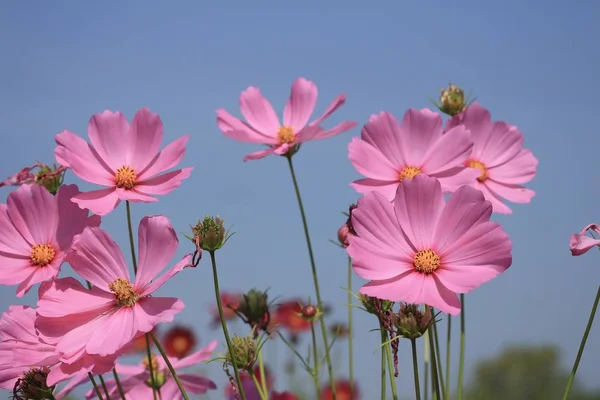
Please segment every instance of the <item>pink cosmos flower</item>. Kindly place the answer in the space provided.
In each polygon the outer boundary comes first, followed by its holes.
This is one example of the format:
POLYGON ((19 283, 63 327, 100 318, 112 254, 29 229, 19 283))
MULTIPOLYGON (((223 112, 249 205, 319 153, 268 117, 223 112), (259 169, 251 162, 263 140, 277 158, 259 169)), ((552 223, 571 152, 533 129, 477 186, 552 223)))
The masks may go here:
POLYGON ((443 134, 441 115, 428 109, 410 109, 404 115, 403 121, 399 124, 392 114, 385 112, 372 116, 361 132, 361 138, 354 138, 349 145, 349 158, 356 170, 368 178, 355 181, 351 185, 357 192, 365 194, 374 191, 381 193, 390 201, 394 198, 397 188, 404 179, 411 178, 421 173, 438 178, 444 192, 452 192, 462 185, 468 184, 479 175, 463 165, 471 153, 473 145, 468 131, 464 127, 459 126, 443 134))
POLYGON ((262 95, 259 89, 255 87, 250 87, 241 93, 240 106, 241 112, 247 122, 242 121, 232 116, 224 109, 217 109, 217 125, 224 135, 243 142, 265 144, 270 148, 245 156, 244 161, 253 160, 263 158, 271 154, 284 155, 297 146, 308 141, 328 138, 349 130, 356 126, 355 122, 343 122, 328 131, 318 126, 337 109, 343 105, 346 99, 345 95, 340 95, 331 103, 322 116, 312 122, 308 123, 316 105, 318 94, 317 86, 312 82, 304 78, 299 78, 292 84, 290 97, 285 107, 283 115, 283 124, 281 124, 272 106, 262 95))
POLYGON ((0 187, 7 186, 17 186, 26 185, 30 186, 46 179, 57 177, 63 173, 64 173, 67 168, 63 166, 52 168, 44 164, 39 162, 29 167, 25 167, 18 172, 0 182, 0 187), (35 173, 31 172, 36 168, 40 169, 35 173))
POLYGON ((425 175, 419 175, 399 186, 393 203, 376 191, 361 198, 352 214, 352 224, 358 236, 349 235, 348 253, 352 258, 354 271, 363 278, 370 280, 359 292, 367 295, 397 302, 423 303, 453 315, 460 313, 460 303, 455 293, 466 293, 506 270, 512 263, 511 249, 512 245, 508 236, 497 223, 489 221, 492 211, 491 203, 485 200, 482 193, 468 186, 459 187, 446 204, 439 180, 425 175))
POLYGON ((578 256, 584 254, 592 248, 596 246, 600 246, 600 239, 592 238, 585 235, 588 231, 592 232, 592 231, 599 235, 600 235, 600 226, 597 224, 589 224, 583 228, 580 233, 576 233, 571 235, 570 242, 570 249, 573 256, 578 256))
POLYGON ((56 277, 68 251, 74 236, 80 233, 87 226, 98 226, 101 220, 100 216, 88 216, 88 210, 79 208, 70 200, 80 193, 76 185, 62 185, 56 196, 52 196, 44 187, 37 185, 31 186, 23 185, 8 195, 7 204, 0 204, 0 284, 9 285, 17 285, 17 297, 21 297, 27 293, 33 285, 56 277))
POLYGON ((33 308, 26 306, 10 306, 8 311, 2 314, 0 318, 0 368, 0 388, 13 391, 18 380, 23 378, 25 373, 33 369, 46 368, 50 367, 50 371, 46 378, 47 385, 52 386, 67 379, 72 379, 58 393, 54 393, 55 399, 60 399, 66 396, 76 387, 88 379, 87 372, 94 370, 94 366, 64 375, 61 370, 62 366, 59 360, 59 355, 56 351, 55 346, 43 342, 36 333, 34 322, 37 314, 33 308))
MULTIPOLYGON (((180 359, 173 357, 168 357, 187 393, 204 394, 209 390, 213 390, 217 388, 216 384, 209 379, 198 374, 180 373, 178 370, 197 365, 211 358, 212 353, 217 345, 217 341, 213 340, 208 346, 186 357, 180 359)), ((146 382, 151 382, 150 377, 148 360, 144 359, 140 364, 133 366, 116 364, 116 369, 121 377, 121 383, 127 400, 145 400, 153 398, 152 388, 146 382)), ((174 400, 183 398, 177 385, 170 373, 164 360, 160 357, 152 356, 153 372, 155 376, 155 381, 163 382, 160 388, 161 397, 166 400, 174 400)), ((119 392, 114 380, 110 380, 105 382, 111 398, 119 398, 119 392)), ((86 399, 91 399, 97 397, 93 389, 86 393, 86 399)))
POLYGON ((142 333, 147 333, 158 323, 172 321, 173 317, 183 309, 184 305, 178 298, 156 297, 151 295, 171 278, 189 264, 192 255, 187 255, 171 269, 159 277, 157 276, 174 256, 178 245, 177 236, 168 219, 163 216, 143 217, 138 230, 139 265, 135 280, 131 280, 122 252, 109 235, 101 228, 87 228, 75 238, 68 258, 72 269, 93 285, 92 289, 88 289, 72 278, 59 279, 41 286, 38 304, 36 326, 42 338, 48 343, 55 344, 63 362, 72 363, 87 355, 104 357, 117 356, 126 349, 126 345, 142 333))
POLYGON ((491 202, 495 213, 509 214, 513 211, 501 200, 504 199, 516 203, 529 203, 535 193, 534 191, 523 187, 522 184, 529 182, 535 177, 538 161, 529 150, 523 148, 523 136, 516 126, 510 125, 504 122, 492 122, 489 111, 482 107, 477 103, 473 103, 462 113, 457 115, 448 121, 447 128, 452 129, 461 125, 471 131, 471 137, 474 143, 473 150, 469 159, 464 164, 479 171, 478 177, 472 180, 470 185, 484 193, 485 198, 491 202))
POLYGON ((79 178, 108 188, 79 194, 73 200, 82 208, 87 208, 99 215, 109 214, 123 200, 134 202, 153 202, 158 200, 152 195, 165 195, 179 187, 183 179, 188 178, 193 168, 185 168, 161 174, 177 165, 182 159, 185 153, 188 136, 181 137, 160 150, 163 137, 163 124, 158 114, 151 113, 146 107, 137 112, 130 126, 124 116, 119 112, 104 111, 92 117, 87 128, 91 144, 69 131, 64 131, 56 136, 57 145, 55 155, 58 162, 64 166, 71 168, 79 178))

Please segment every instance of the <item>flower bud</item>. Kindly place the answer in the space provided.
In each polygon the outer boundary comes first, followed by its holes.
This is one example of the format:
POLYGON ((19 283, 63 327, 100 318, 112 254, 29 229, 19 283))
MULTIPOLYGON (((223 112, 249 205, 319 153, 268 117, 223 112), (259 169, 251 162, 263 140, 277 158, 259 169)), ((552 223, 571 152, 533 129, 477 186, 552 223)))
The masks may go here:
POLYGON ((35 182, 40 185, 45 187, 52 195, 56 195, 59 189, 63 184, 66 167, 59 166, 55 165, 51 169, 48 165, 39 164, 40 170, 35 173, 35 182))
POLYGON ((401 304, 399 312, 392 317, 392 322, 397 330, 397 335, 409 339, 414 339, 418 338, 424 334, 434 321, 431 308, 427 306, 424 312, 420 310, 418 306, 414 304, 401 304))
POLYGON ((337 234, 338 236, 338 240, 341 246, 345 248, 349 245, 348 240, 349 229, 347 224, 343 224, 339 229, 337 234))
POLYGON ((378 316, 382 313, 389 311, 393 307, 394 303, 388 300, 384 300, 374 297, 372 297, 362 294, 359 297, 361 302, 365 308, 367 312, 378 316))
POLYGON ((339 322, 330 325, 329 329, 332 334, 337 337, 342 338, 348 337, 350 333, 349 327, 346 324, 339 322))
POLYGON ((256 289, 251 289, 248 293, 240 296, 239 304, 235 310, 238 315, 243 321, 251 326, 255 337, 257 336, 260 330, 267 332, 270 319, 270 314, 267 293, 256 289))
POLYGON ((151 370, 152 376, 145 381, 147 385, 152 388, 152 384, 154 381, 154 388, 159 389, 163 386, 166 381, 166 376, 164 372, 160 370, 160 365, 156 356, 157 355, 151 354, 151 365, 146 357, 141 361, 147 371, 150 373, 151 370))
POLYGON ((252 337, 246 337, 234 336, 231 341, 232 348, 232 352, 228 351, 225 358, 228 363, 232 365, 235 361, 235 366, 239 369, 243 369, 249 372, 251 371, 256 361, 256 356, 257 352, 255 343, 252 337), (233 353, 233 358, 231 354, 231 353, 233 353))
POLYGON ((46 380, 50 370, 47 366, 42 368, 32 368, 16 381, 13 391, 14 400, 41 400, 51 398, 54 387, 47 387, 46 380))
POLYGON ((304 305, 301 312, 303 318, 307 320, 311 320, 316 316, 318 311, 316 307, 312 305, 304 305))
POLYGON ((466 109, 467 103, 462 89, 450 83, 448 89, 441 89, 440 102, 438 108, 444 113, 450 116, 454 116, 460 113, 466 109))
POLYGON ((195 239, 197 239, 199 247, 203 250, 211 252, 219 249, 223 246, 230 236, 224 227, 224 221, 218 217, 213 218, 213 217, 206 216, 203 220, 198 222, 196 226, 192 227, 192 231, 195 239))

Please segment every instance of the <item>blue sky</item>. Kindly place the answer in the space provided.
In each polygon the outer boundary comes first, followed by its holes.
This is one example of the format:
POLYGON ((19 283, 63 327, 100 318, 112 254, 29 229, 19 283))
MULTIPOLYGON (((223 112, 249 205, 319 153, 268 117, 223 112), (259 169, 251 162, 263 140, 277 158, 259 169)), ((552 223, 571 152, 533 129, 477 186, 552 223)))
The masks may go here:
MULTIPOLYGON (((514 205, 514 215, 497 217, 514 242, 514 264, 505 274, 467 295, 468 363, 493 354, 510 343, 557 343, 563 350, 564 364, 571 367, 600 278, 600 253, 571 258, 568 248, 568 236, 590 222, 600 222, 596 162, 600 142, 597 124, 600 61, 598 49, 600 6, 593 1, 561 2, 384 2, 369 6, 365 2, 332 0, 328 2, 101 2, 3 2, 0 6, 0 178, 38 160, 52 163, 55 134, 67 129, 85 137, 89 116, 105 109, 120 110, 130 117, 144 105, 162 116, 165 126, 165 143, 187 133, 192 137, 182 165, 196 167, 192 175, 177 191, 154 204, 133 206, 134 218, 165 213, 179 232, 206 214, 220 214, 238 232, 219 255, 221 286, 226 289, 270 288, 270 293, 281 296, 312 295, 312 286, 301 223, 286 162, 278 157, 243 163, 242 156, 260 148, 225 138, 216 127, 215 110, 222 106, 237 116, 239 93, 250 85, 257 86, 281 112, 294 79, 302 75, 319 85, 318 113, 339 93, 347 93, 347 104, 330 119, 327 126, 349 118, 364 124, 370 115, 386 109, 399 117, 409 108, 427 107, 449 80, 474 91, 481 104, 491 110, 493 119, 517 125, 525 135, 525 143, 540 160, 538 176, 529 186, 538 193, 530 205, 514 205)), ((347 159, 347 143, 361 131, 357 129, 329 140, 307 144, 294 159, 307 210, 323 292, 337 311, 330 321, 344 319, 346 259, 343 251, 328 242, 345 218, 340 213, 359 197, 348 184, 359 176, 347 159)), ((208 329, 206 307, 214 298, 208 259, 196 269, 178 275, 162 292, 180 296, 187 306, 176 321, 194 325, 205 344, 222 333, 208 329)), ((357 312, 357 375, 365 394, 377 393, 377 334, 372 316, 357 312)), ((600 359, 600 326, 595 326, 577 376, 588 386, 598 386, 594 371, 600 359)), ((104 227, 127 249, 124 206, 104 218, 104 227)), ((401 344, 399 390, 409 396, 412 386, 408 343, 401 344)), ((17 301, 13 287, 0 287, 2 310, 14 303, 34 304, 36 291, 17 301)), ((219 367, 212 365, 207 368, 221 387, 225 380, 219 367)), ((342 358, 337 375, 346 375, 345 362, 342 358)), ((266 357, 284 352, 271 346, 266 357)), ((70 173, 67 179, 90 189, 70 173)), ((183 242, 178 257, 191 250, 183 242)), ((280 389, 287 385, 283 376, 276 381, 280 389)), ((210 398, 221 398, 221 389, 210 398)), ((2 202, 9 191, 1 190, 2 202)))

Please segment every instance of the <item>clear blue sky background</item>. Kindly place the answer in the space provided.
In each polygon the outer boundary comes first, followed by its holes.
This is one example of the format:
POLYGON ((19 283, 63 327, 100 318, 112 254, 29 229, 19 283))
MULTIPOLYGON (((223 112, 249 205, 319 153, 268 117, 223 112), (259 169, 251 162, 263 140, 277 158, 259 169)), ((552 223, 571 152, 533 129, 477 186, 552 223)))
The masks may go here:
MULTIPOLYGON (((600 59, 598 49, 600 6, 592 0, 573 3, 540 1, 383 2, 335 1, 239 2, 3 2, 0 6, 0 178, 38 160, 52 163, 55 134, 67 129, 85 137, 89 117, 105 109, 120 110, 129 117, 146 105, 163 117, 167 142, 187 133, 191 138, 183 165, 197 168, 181 188, 153 205, 134 205, 133 217, 165 213, 179 232, 206 214, 221 214, 237 233, 218 257, 223 289, 271 288, 270 294, 283 296, 312 295, 312 284, 300 218, 285 160, 275 157, 243 164, 242 156, 260 148, 223 137, 215 124, 215 109, 222 107, 239 116, 238 94, 250 85, 258 86, 281 112, 293 80, 300 75, 317 82, 320 92, 318 113, 341 91, 348 95, 348 103, 329 120, 327 126, 350 118, 362 124, 373 114, 385 109, 400 117, 409 107, 427 107, 449 80, 472 90, 494 118, 517 125, 525 135, 525 143, 540 160, 538 175, 530 186, 538 193, 530 205, 514 205, 514 215, 496 217, 514 241, 514 264, 504 275, 468 294, 468 365, 480 358, 491 356, 510 343, 557 343, 563 350, 565 367, 572 364, 600 278, 600 254, 595 252, 573 259, 568 250, 568 236, 590 222, 600 222, 597 162, 600 59)), ((303 191, 325 298, 336 307, 335 319, 344 320, 346 259, 343 251, 328 242, 345 218, 339 213, 358 198, 348 184, 359 176, 347 159, 347 144, 359 128, 335 138, 306 145, 294 159, 303 191)), ((163 289, 162 294, 181 296, 187 306, 177 320, 197 328, 203 344, 223 335, 206 327, 210 317, 204 311, 214 298, 211 274, 206 258, 196 270, 185 270, 163 289)), ((366 400, 378 395, 376 338, 374 317, 358 312, 357 317, 357 375, 366 400)), ((600 359, 600 323, 590 337, 578 376, 587 386, 597 386, 597 366, 600 359)), ((121 207, 104 219, 103 226, 126 248, 125 208, 121 207)), ((401 344, 400 392, 410 397, 412 381, 407 342, 401 344)), ((36 291, 17 301, 13 287, 0 287, 2 310, 14 303, 34 304, 36 291)), ((224 377, 218 365, 207 366, 220 388, 212 398, 221 398, 224 377)), ((341 358, 337 375, 346 375, 346 360, 341 358)), ((270 345, 268 357, 285 352, 270 345)), ((283 389, 287 384, 281 373, 276 385, 283 389)), ((192 249, 184 242, 178 257, 192 249)), ((82 183, 70 173, 67 181, 82 183)), ((10 191, 1 190, 2 202, 10 191)))

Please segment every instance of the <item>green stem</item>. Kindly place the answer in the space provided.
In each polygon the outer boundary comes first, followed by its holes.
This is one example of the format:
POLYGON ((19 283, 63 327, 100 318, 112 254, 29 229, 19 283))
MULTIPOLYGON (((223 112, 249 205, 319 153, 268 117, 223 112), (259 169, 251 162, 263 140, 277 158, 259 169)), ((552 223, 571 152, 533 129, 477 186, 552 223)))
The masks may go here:
POLYGON ((387 332, 384 327, 382 322, 380 319, 379 326, 380 324, 381 344, 382 342, 381 351, 381 400, 386 400, 386 386, 387 388, 386 379, 386 364, 387 356, 386 347, 390 345, 386 344, 387 341, 387 332))
POLYGON ((457 396, 457 400, 462 400, 463 392, 464 373, 465 355, 466 340, 465 333, 465 298, 464 294, 460 294, 461 309, 460 320, 461 333, 460 338, 460 353, 459 368, 458 381, 457 396))
MULTIPOLYGON (((439 382, 440 387, 440 391, 444 400, 446 399, 444 389, 445 385, 444 380, 443 370, 440 353, 441 355, 440 349, 438 335, 437 323, 434 318, 433 328, 434 334, 435 351, 437 356, 437 374, 439 382)), ((435 319, 435 309, 432 308, 432 314, 435 319)))
POLYGON ((429 331, 426 331, 423 338, 424 346, 424 400, 428 400, 429 392, 429 369, 430 371, 429 364, 429 331))
POLYGON ((108 390, 105 382, 102 375, 98 375, 98 377, 102 386, 104 392, 107 400, 110 400, 110 398, 108 390))
POLYGON ((313 321, 310 323, 311 329, 311 333, 313 344, 313 356, 314 360, 313 365, 314 365, 312 373, 314 382, 316 396, 317 400, 320 396, 320 382, 319 363, 318 350, 316 346, 317 341, 316 340, 316 335, 313 321))
MULTIPOLYGON (((413 362, 414 381, 415 393, 415 398, 416 400, 420 400, 421 398, 420 389, 420 385, 418 369, 419 369, 417 358, 416 340, 415 339, 411 339, 412 354, 413 362)), ((426 392, 427 391, 427 387, 425 387, 426 392)))
MULTIPOLYGON (((149 334, 145 334, 146 350, 147 351, 148 367, 152 388, 153 396, 153 400, 157 400, 157 391, 158 389, 155 380, 155 374, 153 370, 153 366, 151 350, 149 334)), ((125 400, 124 397, 123 400, 125 400)))
POLYGON ((119 378, 117 373, 116 368, 113 368, 113 374, 115 381, 121 400, 126 400, 126 398, 119 378))
MULTIPOLYGON (((300 211, 304 229, 313 278, 318 307, 321 312, 323 307, 316 268, 307 221, 303 205, 299 188, 294 169, 291 156, 287 156, 288 163, 292 178, 300 211)), ((336 389, 330 353, 328 337, 326 324, 323 315, 321 318, 321 330, 326 352, 326 358, 329 377, 332 394, 332 400, 336 400, 336 389)), ((316 347, 316 342, 312 344, 316 347)))
POLYGON ((261 346, 258 352, 258 358, 260 375, 261 375, 261 382, 262 389, 264 393, 268 393, 268 391, 266 381, 265 369, 262 351, 263 346, 261 346))
POLYGON ((431 351, 431 359, 432 379, 432 383, 434 391, 434 399, 441 400, 440 388, 439 381, 437 365, 436 355, 433 335, 429 334, 429 344, 431 351))
POLYGON ((452 316, 448 314, 447 319, 447 338, 446 357, 445 376, 444 397, 449 400, 450 392, 450 371, 451 365, 450 361, 451 357, 451 328, 452 316))
MULTIPOLYGON (((134 271, 134 275, 137 275, 137 261, 136 256, 134 239, 133 230, 130 205, 129 201, 126 201, 126 214, 131 255, 132 257, 132 263, 134 271)), ((149 367, 149 371, 152 381, 152 386, 153 396, 154 400, 156 400, 156 386, 154 383, 154 375, 152 369, 152 361, 150 343, 146 335, 147 358, 149 367)), ((121 398, 124 400, 124 397, 121 398)))
POLYGON ((249 373, 255 385, 261 399, 262 400, 268 400, 268 398, 267 396, 261 387, 261 385, 258 381, 255 375, 251 370, 249 373))
POLYGON ((162 346, 153 333, 149 333, 154 343, 164 360, 166 364, 182 395, 185 400, 190 400, 178 376, 162 346))
POLYGON ((390 343, 385 346, 386 348, 387 368, 391 387, 393 400, 398 400, 396 383, 395 380, 395 375, 392 357, 391 348, 390 343))
POLYGON ((137 265, 135 248, 133 230, 131 218, 130 204, 129 201, 126 201, 126 209, 128 229, 130 246, 134 271, 134 274, 137 274, 137 265))
POLYGON ((600 299, 600 287, 599 287, 594 301, 588 322, 582 338, 576 359, 572 369, 563 398, 563 400, 567 400, 572 385, 582 356, 584 351, 585 345, 590 331, 592 327, 596 312, 600 299))
POLYGON ((88 372, 88 376, 93 386, 95 392, 99 400, 104 400, 99 388, 98 387, 93 376, 91 372, 88 372))
POLYGON ((348 257, 347 289, 348 291, 348 330, 349 328, 348 337, 348 348, 349 370, 350 399, 354 398, 354 382, 353 351, 353 306, 352 283, 352 259, 348 257))
POLYGON ((233 350, 233 347, 223 312, 223 308, 221 300, 221 295, 219 287, 218 277, 215 253, 214 251, 209 251, 211 260, 215 293, 221 324, 227 344, 228 352, 230 355, 239 392, 242 400, 246 400, 246 395, 243 388, 242 382, 235 358, 235 354, 233 350))

